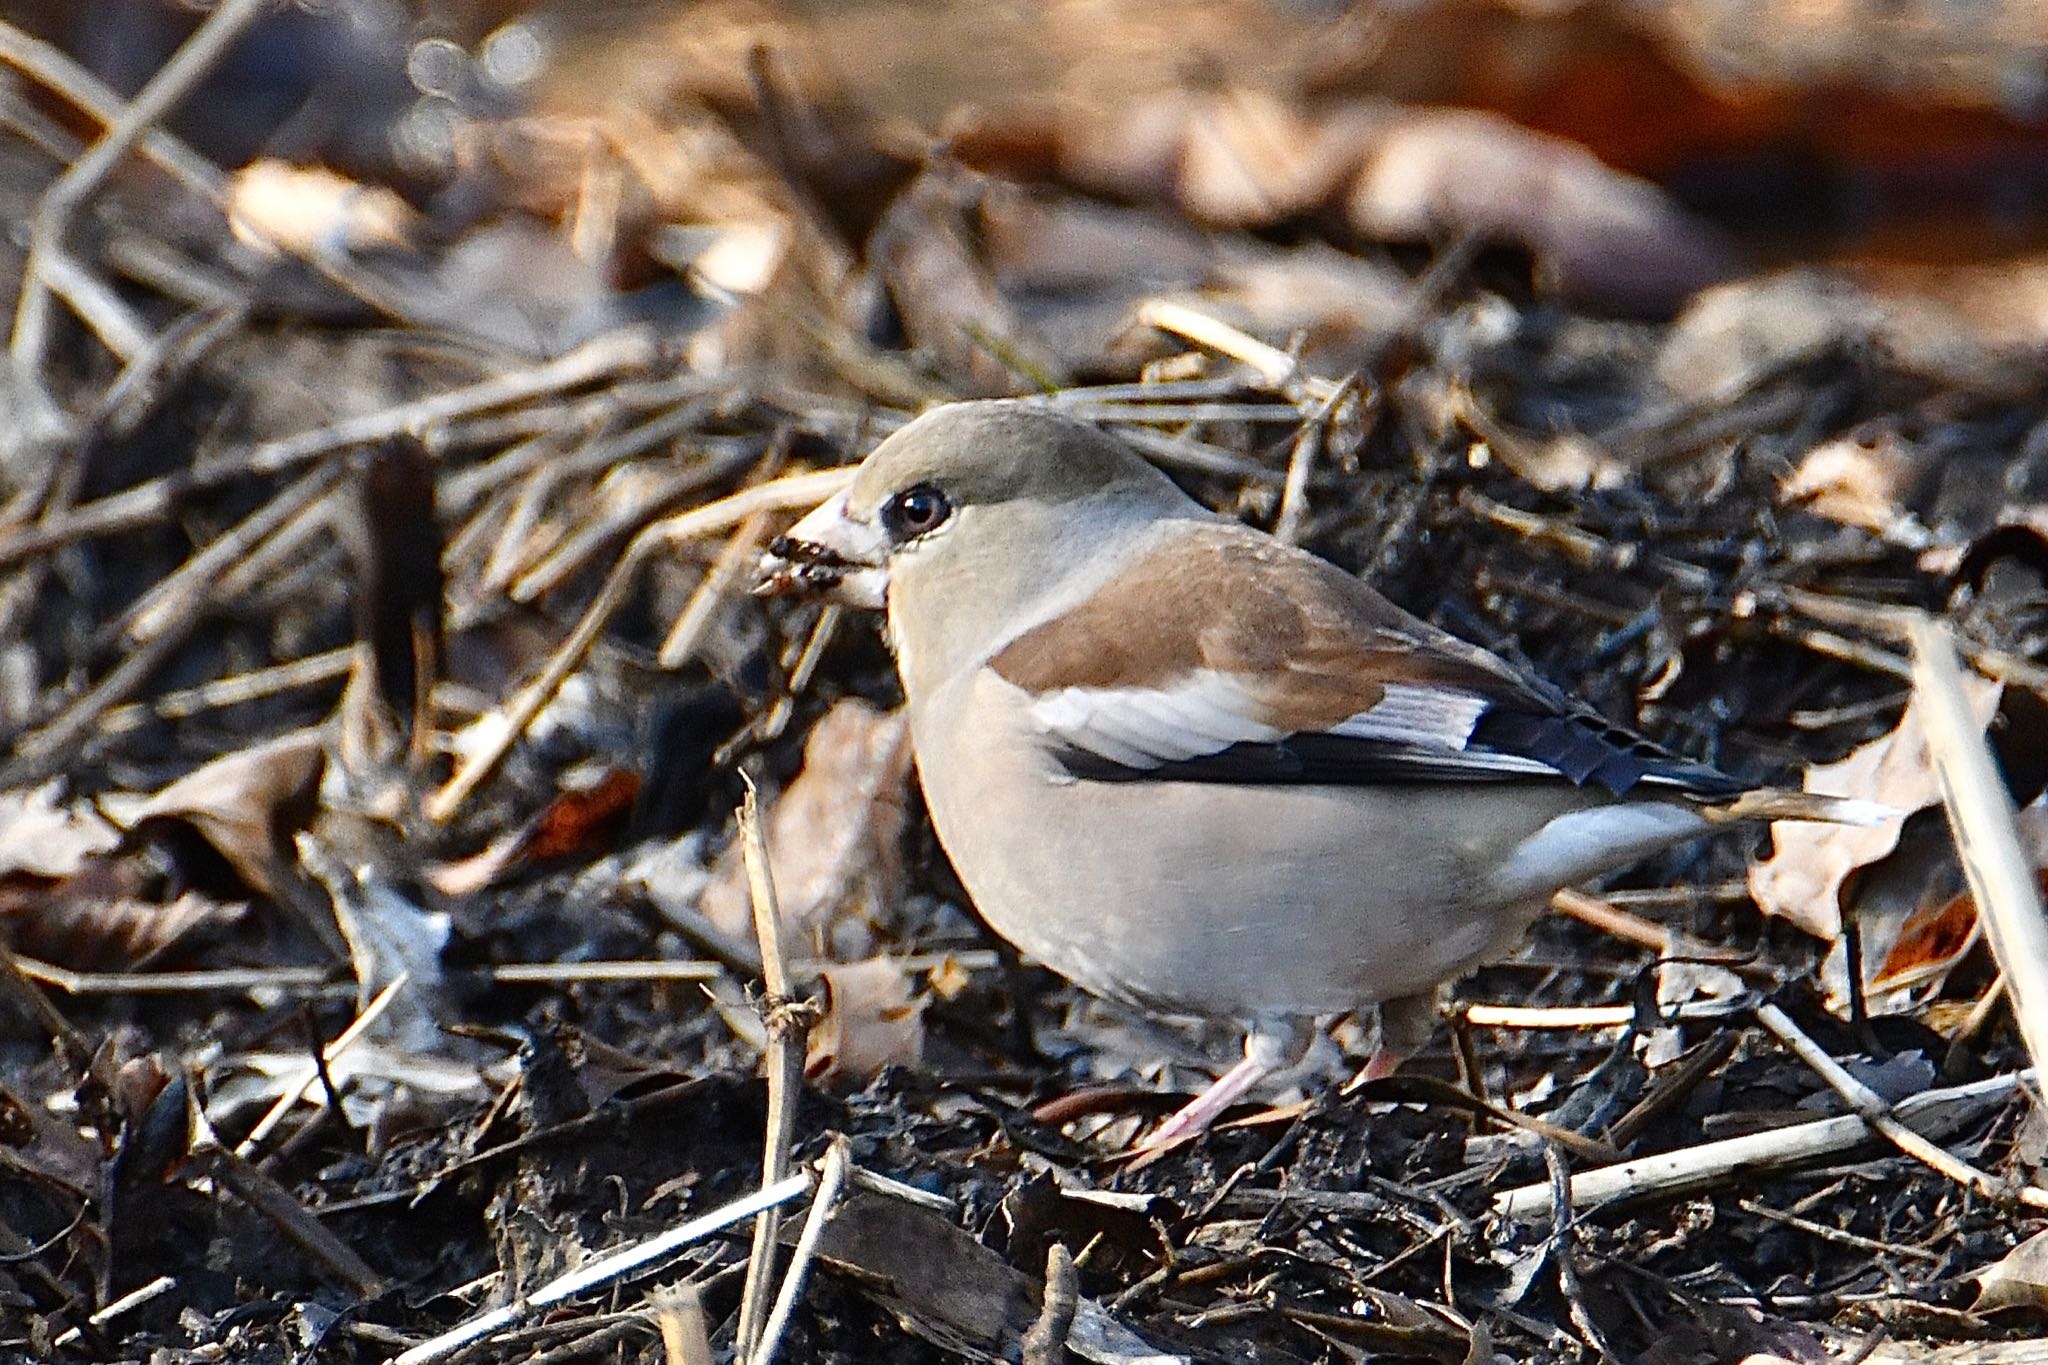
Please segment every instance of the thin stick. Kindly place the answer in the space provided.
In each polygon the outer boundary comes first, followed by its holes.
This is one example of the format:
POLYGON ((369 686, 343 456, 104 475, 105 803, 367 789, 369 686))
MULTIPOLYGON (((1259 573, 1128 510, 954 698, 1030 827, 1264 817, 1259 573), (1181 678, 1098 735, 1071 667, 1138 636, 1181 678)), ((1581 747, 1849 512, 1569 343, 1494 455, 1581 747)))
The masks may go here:
MULTIPOLYGON (((160 1275, 148 1283, 110 1302, 87 1318, 89 1326, 101 1326, 175 1289, 178 1283, 174 1276, 160 1275)), ((78 1344, 83 1340, 82 1328, 73 1327, 58 1336, 53 1344, 60 1347, 78 1344)))
POLYGON ((702 507, 653 523, 635 537, 583 616, 534 681, 504 707, 504 722, 457 770, 447 783, 427 798, 423 812, 432 823, 445 823, 495 770, 594 645, 614 612, 622 605, 642 565, 657 549, 726 530, 759 511, 808 508, 837 492, 852 476, 851 468, 838 468, 787 477, 746 489, 702 507))
POLYGON ((731 1226, 803 1197, 811 1189, 812 1175, 802 1171, 646 1241, 592 1261, 536 1291, 533 1295, 486 1313, 396 1356, 388 1365, 428 1365, 511 1326, 538 1311, 633 1274, 731 1226))
POLYGON ((351 670, 356 647, 349 645, 159 695, 147 701, 126 704, 109 709, 101 718, 101 729, 110 735, 135 730, 152 719, 182 719, 296 690, 341 681, 351 670))
POLYGON ((301 557, 307 539, 326 532, 331 522, 327 508, 317 503, 301 508, 222 576, 204 581, 182 578, 183 590, 190 598, 182 613, 157 617, 156 633, 137 640, 103 677, 64 703, 47 721, 15 742, 13 759, 0 771, 0 781, 16 784, 38 781, 75 760, 76 752, 107 711, 139 689, 204 620, 199 604, 208 598, 225 603, 266 586, 280 567, 301 557))
POLYGON ((1763 970, 1750 960, 1733 955, 1726 948, 1683 933, 1623 909, 1601 898, 1570 887, 1554 893, 1549 908, 1619 939, 1665 955, 1714 964, 1740 975, 1754 974, 1763 970))
POLYGON ((1982 1031, 2005 994, 2005 978, 2001 971, 1973 1005, 1955 1034, 1953 1041, 1960 1043, 1972 1040, 1982 1031))
POLYGON ((701 1292, 695 1283, 660 1287, 650 1293, 649 1298, 662 1339, 665 1360, 670 1365, 715 1365, 701 1292))
MULTIPOLYGON (((765 837, 761 829, 757 793, 749 779, 739 813, 738 823, 756 934, 760 947, 765 991, 761 1006, 769 1037, 765 1060, 768 1106, 762 1176, 764 1187, 782 1179, 795 1135, 796 1106, 801 1083, 808 1016, 806 1004, 796 1000, 784 952, 779 909, 765 837)), ((735 1337, 739 1360, 751 1365, 761 1343, 769 1309, 767 1294, 779 1232, 779 1212, 769 1209, 757 1221, 735 1337)))
POLYGON ((325 501, 344 479, 347 471, 339 464, 329 464, 304 475, 219 535, 144 592, 126 612, 118 628, 123 639, 131 645, 150 640, 190 618, 199 602, 207 596, 230 565, 250 555, 258 545, 325 501))
POLYGON ((1309 477, 1318 458, 1336 411, 1356 381, 1353 375, 1340 382, 1335 390, 1300 428, 1291 453, 1280 506, 1273 533, 1276 538, 1289 545, 1298 543, 1307 512, 1307 488, 1309 477))
MULTIPOLYGON (((1873 1137, 1872 1127, 1862 1116, 1853 1114, 1774 1129, 1627 1161, 1577 1173, 1568 1186, 1574 1206, 1582 1210, 1620 1199, 1679 1196, 1694 1190, 1722 1185, 1737 1175, 1782 1168, 1854 1148, 1873 1137)), ((1956 1130, 1990 1105, 2006 1098, 2036 1074, 2030 1071, 2000 1076, 1964 1086, 1924 1092, 1896 1105, 1892 1114, 1927 1135, 1937 1137, 1956 1130)), ((1504 1191, 1493 1199, 1494 1213, 1508 1220, 1534 1220, 1549 1216, 1554 1204, 1548 1181, 1504 1191)))
POLYGON ((1296 391, 1317 403, 1328 401, 1340 386, 1332 380, 1301 374, 1297 357, 1254 338, 1236 328, 1186 306, 1166 300, 1154 299, 1141 304, 1136 314, 1139 323, 1178 335, 1242 362, 1254 369, 1270 387, 1296 397, 1296 391))
MULTIPOLYGON (((125 99, 51 43, 28 34, 12 24, 0 20, 0 59, 23 71, 104 126, 113 125, 127 107, 125 99)), ((200 196, 218 202, 225 196, 220 171, 174 135, 157 127, 146 130, 138 150, 167 174, 200 196)))
POLYGON ((1916 1247, 1888 1243, 1856 1234, 1774 1209, 1753 1199, 1738 1200, 1738 1207, 1755 1216, 1809 1233, 1825 1240, 1871 1252, 1900 1256, 1938 1264, 1946 1260, 1946 1256, 1916 1247))
MULTIPOLYGON (((836 1210, 847 1181, 850 1164, 849 1147, 844 1136, 835 1136, 823 1161, 818 1186, 772 1310, 763 1329, 760 1346, 754 1355, 747 1357, 748 1365, 772 1365, 802 1293, 826 1225, 836 1210)), ((763 1219, 774 1215, 764 1212, 763 1219)))
MULTIPOLYGON (((301 1100, 306 1099, 321 1076, 321 1066, 309 1064, 302 1079, 287 1083, 272 1107, 233 1150, 237 1157, 249 1159, 261 1142, 301 1100)), ((388 1008, 400 990, 410 980, 410 972, 400 971, 359 1013, 349 1026, 320 1050, 324 1064, 332 1065, 363 1035, 388 1008)))
MULTIPOLYGON (((26 957, 16 959, 23 974, 72 995, 173 994, 270 989, 293 991, 324 988, 332 981, 333 973, 321 968, 227 969, 152 973, 82 972, 26 957)), ((354 992, 357 988, 351 983, 335 983, 338 989, 354 992)))
POLYGON ((344 1241, 319 1221, 291 1191, 223 1145, 199 1102, 201 1090, 195 1077, 188 1087, 187 1106, 190 1156, 209 1173, 218 1187, 236 1196, 322 1265, 331 1276, 367 1299, 381 1295, 387 1287, 385 1280, 344 1241))
POLYGON ((659 350, 648 334, 631 330, 607 334, 551 362, 292 435, 236 449, 175 474, 151 479, 0 539, 0 569, 82 539, 146 527, 169 514, 179 499, 244 478, 277 474, 343 450, 419 431, 432 424, 518 403, 654 364, 659 350))
POLYGON ((795 700, 806 692, 848 609, 838 604, 828 604, 820 613, 790 674, 787 687, 776 699, 755 729, 755 734, 734 743, 749 742, 765 745, 781 737, 795 713, 795 700))
POLYGON ((62 1064, 82 1071, 91 1061, 95 1050, 87 1040, 49 1000, 8 944, 4 936, 0 936, 0 996, 12 996, 24 1011, 36 1019, 50 1038, 59 1060, 62 1064))
POLYGON ((1864 1121, 1908 1155, 1981 1196, 2004 1204, 2016 1200, 2033 1208, 2048 1210, 2048 1190, 2014 1186, 1966 1163, 1898 1120, 1890 1103, 1854 1077, 1776 1006, 1768 1003, 1756 1009, 1756 1019, 1813 1069, 1864 1121))
POLYGON ((1552 1007, 1525 1007, 1479 1004, 1468 1004, 1457 1012, 1465 1022, 1476 1027, 1510 1030, 1551 1030, 1600 1029, 1627 1026, 1635 1020, 1637 1012, 1631 1005, 1552 1007))
POLYGON ((1302 421, 1301 409, 1289 403, 1271 402, 1249 403, 1202 401, 1168 402, 1157 396, 1147 402, 1122 402, 1076 399, 1074 393, 1086 394, 1087 390, 1070 390, 1044 396, 1044 400, 1082 420, 1097 423, 1126 422, 1204 424, 1227 422, 1298 424, 1302 421))
MULTIPOLYGON (((178 376, 195 370, 227 335, 245 323, 247 311, 238 305, 208 313, 191 313, 153 339, 147 349, 128 363, 102 393, 93 412, 85 418, 75 439, 89 443, 100 432, 124 430, 143 412, 153 409, 178 376)), ((33 511, 35 520, 44 521, 69 511, 82 491, 92 464, 80 450, 71 458, 56 462, 39 489, 25 489, 17 502, 22 516, 13 520, 13 509, 0 515, 0 523, 11 529, 33 511)), ((53 564, 47 560, 26 566, 14 578, 11 601, 0 612, 0 640, 14 640, 27 628, 53 564)))
POLYGON ((740 524, 699 581, 656 653, 659 667, 670 670, 678 669, 695 657, 722 607, 729 602, 740 576, 754 563, 768 523, 765 513, 755 513, 740 524))
MULTIPOLYGON (((655 516, 669 512, 698 490, 723 481, 758 461, 752 451, 709 452, 686 467, 670 469, 626 503, 593 518, 528 567, 521 568, 506 593, 516 602, 534 603, 555 590, 587 566, 604 549, 620 542, 655 516)), ((675 440, 704 422, 704 403, 687 401, 618 437, 602 441, 550 465, 548 474, 557 479, 591 468, 607 471, 626 467, 627 458, 675 440)))
POLYGON ((1067 1357, 1067 1349, 1079 1303, 1078 1278, 1075 1259, 1064 1243, 1055 1242, 1048 1248, 1043 1291, 1039 1314, 1020 1341, 1021 1365, 1060 1365, 1067 1357))
POLYGON ((1554 1143, 1546 1143, 1544 1149, 1554 1212, 1550 1240, 1550 1254, 1569 1316, 1586 1344, 1594 1349, 1602 1361, 1613 1361, 1615 1356, 1599 1326, 1593 1321, 1585 1303, 1574 1255, 1578 1241, 1577 1221, 1573 1214, 1568 1166, 1562 1149, 1554 1143))
POLYGON ((1955 846, 1979 911, 1979 919, 2006 982, 2006 993, 2022 1037, 2037 1068, 2048 1058, 2048 927, 2034 870, 2018 839, 2013 802, 1963 694, 1960 668, 1947 627, 1927 617, 1910 622, 1915 697, 1922 709, 1929 748, 1939 781, 1955 846))
POLYGON ((1655 922, 1625 911, 1587 893, 1566 887, 1554 894, 1550 903, 1551 910, 1578 920, 1614 937, 1660 953, 1671 945, 1670 931, 1655 922))
POLYGON ((148 351, 155 339, 149 328, 109 285, 66 252, 57 251, 47 254, 39 264, 43 279, 50 293, 64 302, 103 346, 126 365, 148 351))
POLYGON ((41 371, 50 325, 49 260, 63 253, 63 239, 76 213, 104 183, 127 153, 210 73, 241 34, 268 10, 268 0, 222 0, 140 91, 120 117, 86 153, 45 192, 33 218, 28 256, 9 349, 17 380, 25 390, 42 396, 41 371))
MULTIPOLYGON (((82 972, 32 958, 16 958, 23 975, 74 996, 182 994, 263 990, 353 992, 358 988, 322 968, 247 968, 154 972, 82 972)), ((713 981, 732 970, 727 964, 702 958, 571 962, 510 963, 451 973, 454 977, 506 984, 624 983, 650 981, 713 981)), ((998 966, 998 956, 991 949, 911 954, 888 959, 905 972, 930 971, 949 964, 965 971, 989 971, 998 966)), ((801 958, 792 965, 799 974, 815 974, 831 963, 801 958)))

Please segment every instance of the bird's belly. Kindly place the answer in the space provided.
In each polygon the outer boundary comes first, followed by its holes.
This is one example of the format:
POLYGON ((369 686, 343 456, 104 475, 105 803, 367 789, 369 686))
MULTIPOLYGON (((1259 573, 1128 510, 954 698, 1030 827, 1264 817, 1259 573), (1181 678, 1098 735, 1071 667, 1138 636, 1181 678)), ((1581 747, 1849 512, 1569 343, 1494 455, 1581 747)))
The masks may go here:
MULTIPOLYGON (((1535 828, 1586 798, 1561 786, 1552 800, 1506 799, 1511 789, 1419 784, 1394 789, 1068 780, 1027 734, 995 725, 964 745, 956 738, 933 749, 954 761, 919 766, 935 829, 980 912, 998 933, 1051 969, 1098 994, 1179 1012, 1234 1016, 1335 1013, 1429 989, 1512 946, 1542 902, 1504 904, 1484 894, 1476 846, 1498 838, 1503 820, 1535 828)), ((923 751, 948 708, 913 712, 913 739, 923 751)), ((968 709, 986 721, 992 708, 968 709)))

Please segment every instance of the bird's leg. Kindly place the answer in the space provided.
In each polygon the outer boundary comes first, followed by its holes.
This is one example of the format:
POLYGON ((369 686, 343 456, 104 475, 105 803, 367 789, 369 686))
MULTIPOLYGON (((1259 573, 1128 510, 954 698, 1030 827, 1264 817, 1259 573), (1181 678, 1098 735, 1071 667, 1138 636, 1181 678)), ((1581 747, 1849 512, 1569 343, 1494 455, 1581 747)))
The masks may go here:
POLYGON ((1244 1057, 1133 1149, 1135 1154, 1153 1155, 1206 1130, 1226 1110, 1265 1077, 1297 1060, 1307 1048, 1306 1024, 1297 1020, 1273 1018, 1256 1020, 1244 1039, 1244 1057))
POLYGON ((1435 1030, 1438 1016, 1436 992, 1386 1000, 1378 1006, 1378 1038, 1373 1052, 1356 1076, 1343 1087, 1343 1093, 1349 1094, 1366 1084, 1390 1075, 1428 1043, 1435 1030))

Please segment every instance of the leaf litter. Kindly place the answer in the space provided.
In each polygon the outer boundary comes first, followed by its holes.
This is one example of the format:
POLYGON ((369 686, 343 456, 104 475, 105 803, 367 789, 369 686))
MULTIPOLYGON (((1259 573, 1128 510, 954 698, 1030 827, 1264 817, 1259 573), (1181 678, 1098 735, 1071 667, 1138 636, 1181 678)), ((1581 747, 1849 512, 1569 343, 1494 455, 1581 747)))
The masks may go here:
MULTIPOLYGON (((85 30, 59 5, 1 29, 0 199, 28 232, 0 246, 18 303, 0 478, 0 997, 0 1354, 77 1361, 548 1359, 1505 1360, 2026 1360, 2042 1341, 2042 1126, 1971 862, 1957 859, 1915 692, 1912 621, 1946 617, 2039 879, 2048 411, 2026 261, 1953 273, 1797 259, 1758 269, 1741 215, 1712 220, 1656 182, 1650 123, 1606 143, 1494 108, 1456 73, 1402 74, 1388 35, 1243 0, 1209 0, 1163 29, 1135 6, 957 7, 925 28, 886 4, 827 15, 732 3, 590 31, 548 9, 444 33, 231 3, 167 28, 109 6, 96 50, 130 62, 126 85, 72 60, 85 30), (887 652, 868 625, 747 597, 737 576, 763 538, 827 493, 839 469, 931 401, 1034 391, 1125 434, 1210 505, 1286 531, 1465 637, 1518 656, 1622 722, 1737 772, 1890 802, 1901 817, 1872 832, 1794 828, 1682 850, 1578 897, 1510 960, 1476 973, 1414 1072, 1345 1097, 1307 1077, 1142 1171, 1114 1156, 1219 1056, 1219 1037, 1091 1002, 984 937, 920 814, 887 652), (246 77, 267 50, 320 54, 294 122, 226 78, 162 103, 178 42, 200 69, 246 77), (136 145, 74 196, 55 179, 106 126, 136 145), (732 818, 747 785, 759 792, 766 857, 749 871, 732 818), (980 82, 957 58, 983 40, 1018 61, 980 82), (780 1234, 749 1253, 745 1219, 788 1205, 780 1234)), ((1729 35, 1665 18, 1593 42, 1559 16, 1500 6, 1483 23, 1549 26, 1557 80, 1601 78, 1588 50, 1712 67, 1729 35)), ((1815 20, 1761 9, 1745 76, 1781 96, 1817 79, 1787 32, 1815 20)), ((1931 51, 1886 78, 1978 112, 1999 74, 1931 51)), ((1447 51, 1464 20, 1427 5, 1383 22, 1447 51)), ((1372 1040, 1340 1021, 1326 1049, 1356 1055, 1372 1040)))

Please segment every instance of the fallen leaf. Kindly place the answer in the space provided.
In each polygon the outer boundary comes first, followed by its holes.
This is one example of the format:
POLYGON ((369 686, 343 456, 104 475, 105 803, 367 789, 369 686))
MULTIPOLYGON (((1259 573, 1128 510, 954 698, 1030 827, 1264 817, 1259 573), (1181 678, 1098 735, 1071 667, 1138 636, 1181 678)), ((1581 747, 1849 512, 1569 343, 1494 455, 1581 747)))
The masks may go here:
POLYGON ((317 808, 320 780, 326 762, 323 736, 318 731, 304 730, 227 754, 163 788, 136 810, 133 831, 144 836, 159 822, 179 823, 195 831, 230 864, 237 876, 254 891, 279 900, 290 862, 289 839, 309 823, 317 808))
POLYGON ((1460 110, 1410 110, 1374 139, 1344 205, 1348 220, 1361 232, 1382 239, 1425 240, 1464 236, 1525 246, 1566 294, 1585 303, 1635 315, 1666 315, 1698 290, 1730 275, 1735 265, 1731 252, 1712 230, 1692 218, 1652 183, 1610 168, 1578 144, 1529 130, 1489 113, 1460 110))
POLYGON ((314 259, 378 248, 401 248, 411 243, 418 217, 397 193, 385 187, 363 185, 326 168, 294 166, 264 157, 234 173, 227 186, 229 226, 238 240, 258 251, 271 254, 281 251, 314 259))
POLYGON ((1981 1313, 2008 1308, 2048 1309, 2048 1230, 2030 1237, 2016 1246, 1997 1262, 1974 1273, 1979 1289, 1972 1309, 1981 1313))
MULTIPOLYGON (((789 952, 836 961, 856 961, 873 956, 883 943, 882 922, 901 900, 905 876, 903 841, 909 818, 911 759, 907 725, 901 712, 884 712, 855 698, 838 702, 814 727, 806 744, 803 769, 768 810, 765 832, 789 952)), ((742 856, 736 844, 722 855, 700 907, 723 933, 750 943, 755 936, 742 856)))
MULTIPOLYGON (((1890 854, 1898 844, 1907 815, 1937 804, 1941 799, 1917 705, 1909 703, 1892 733, 1865 744, 1837 763, 1808 767, 1803 784, 1805 791, 1875 800, 1902 813, 1871 827, 1781 822, 1772 825, 1773 854, 1750 869, 1749 888, 1757 906, 1768 914, 1783 917, 1825 942, 1835 943, 1842 930, 1841 890, 1849 874, 1890 854)), ((2000 685, 1971 672, 1964 677, 1970 706, 1981 724, 1987 724, 1998 707, 2000 685)))
POLYGON ((192 937, 232 928, 245 916, 246 905, 216 901, 197 892, 188 892, 167 903, 139 895, 143 875, 134 860, 104 860, 73 876, 55 881, 18 874, 0 880, 0 927, 15 950, 41 960, 77 970, 136 971, 156 964, 192 937))
POLYGON ((20 871, 46 878, 60 878, 78 871, 92 855, 108 852, 120 842, 120 830, 83 802, 60 807, 56 799, 63 782, 59 778, 36 788, 0 791, 0 876, 20 871))
POLYGON ((816 1082, 842 1078, 869 1079, 889 1065, 918 1066, 923 1060, 925 1042, 924 1011, 927 1002, 915 992, 912 976, 899 961, 884 956, 824 969, 820 974, 824 992, 823 1014, 809 1031, 806 1074, 816 1082))
POLYGON ((979 186, 966 172, 956 169, 929 171, 904 190, 875 229, 868 248, 911 343, 966 396, 1002 396, 1034 391, 1043 384, 1064 382, 1065 362, 1024 324, 997 287, 989 263, 975 241, 974 223, 978 215, 979 186))
POLYGON ((1809 451, 1779 485, 1781 501, 1802 507, 1824 518, 1872 532, 1907 549, 1923 549, 1933 540, 1930 532, 1907 507, 1908 498, 1922 471, 1922 459, 1889 425, 1823 443, 1809 451))
POLYGON ((444 912, 426 910, 403 894, 377 867, 366 863, 353 866, 311 834, 301 834, 297 840, 300 857, 309 872, 327 889, 347 944, 358 989, 358 1009, 392 982, 405 978, 396 998, 375 1023, 373 1036, 419 1054, 436 1054, 447 1040, 438 1021, 460 1016, 448 992, 441 957, 452 932, 452 918, 444 912))

